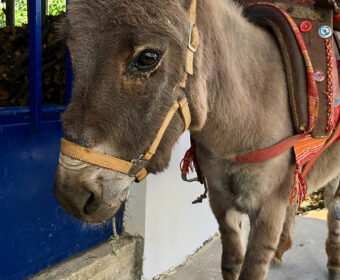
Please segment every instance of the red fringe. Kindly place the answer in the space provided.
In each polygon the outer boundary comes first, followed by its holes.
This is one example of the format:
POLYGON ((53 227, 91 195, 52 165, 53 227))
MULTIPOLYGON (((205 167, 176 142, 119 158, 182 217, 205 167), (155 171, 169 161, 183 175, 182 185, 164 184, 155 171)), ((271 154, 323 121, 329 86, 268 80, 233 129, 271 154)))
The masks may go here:
POLYGON ((301 168, 297 166, 296 170, 295 171, 295 176, 294 183, 292 187, 290 199, 290 204, 291 206, 296 199, 297 206, 301 206, 301 204, 306 198, 308 187, 306 182, 302 175, 301 170, 301 168))
POLYGON ((184 173, 189 174, 187 173, 193 172, 197 169, 194 162, 193 158, 193 154, 195 150, 195 146, 193 143, 192 145, 188 151, 186 153, 180 164, 181 172, 184 173))

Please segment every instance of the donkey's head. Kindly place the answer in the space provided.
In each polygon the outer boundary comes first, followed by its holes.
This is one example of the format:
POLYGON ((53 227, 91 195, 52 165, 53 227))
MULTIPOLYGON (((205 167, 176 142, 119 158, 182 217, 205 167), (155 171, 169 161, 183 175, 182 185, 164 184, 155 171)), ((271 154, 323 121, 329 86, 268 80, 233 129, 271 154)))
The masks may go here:
MULTIPOLYGON (((183 80, 189 34, 189 8, 191 0, 153 0, 149 1, 139 0, 85 0, 72 0, 67 18, 60 28, 66 37, 68 47, 70 51, 75 76, 72 102, 62 116, 65 138, 69 141, 98 152, 129 162, 144 155, 154 140, 169 110, 175 103, 186 95, 179 85, 183 80)), ((56 176, 55 193, 57 199, 63 208, 72 215, 87 222, 94 223, 102 222, 112 217, 127 197, 129 185, 135 180, 135 173, 125 174, 79 160, 66 153, 61 153, 56 176)), ((185 127, 180 111, 176 110, 153 158, 141 164, 150 173, 157 173, 167 167, 170 159, 171 149, 185 127)), ((193 116, 193 125, 199 127, 203 114, 198 117, 193 116)), ((190 106, 200 106, 194 100, 190 106)))

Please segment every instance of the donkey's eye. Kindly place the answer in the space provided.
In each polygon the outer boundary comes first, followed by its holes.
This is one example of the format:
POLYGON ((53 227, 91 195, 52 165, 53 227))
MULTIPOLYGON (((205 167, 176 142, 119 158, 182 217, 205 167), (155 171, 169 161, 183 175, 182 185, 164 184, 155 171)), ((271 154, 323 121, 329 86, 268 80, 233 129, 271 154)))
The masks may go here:
POLYGON ((150 69, 154 67, 158 64, 159 61, 161 56, 160 52, 152 50, 146 50, 142 52, 141 52, 138 57, 136 61, 136 65, 139 69, 146 70, 150 69))

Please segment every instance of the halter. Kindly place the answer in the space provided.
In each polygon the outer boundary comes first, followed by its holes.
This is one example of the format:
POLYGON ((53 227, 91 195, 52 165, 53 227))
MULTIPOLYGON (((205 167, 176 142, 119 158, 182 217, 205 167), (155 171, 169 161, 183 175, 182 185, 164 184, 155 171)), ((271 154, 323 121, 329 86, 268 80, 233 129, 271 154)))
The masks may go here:
MULTIPOLYGON (((161 125, 152 143, 145 153, 130 162, 105 154, 86 148, 63 138, 61 140, 61 153, 63 154, 87 163, 122 173, 134 178, 139 182, 146 178, 148 173, 146 167, 149 161, 155 153, 163 137, 165 132, 177 110, 179 110, 184 123, 184 128, 183 133, 187 130, 191 122, 191 117, 187 99, 185 97, 177 101, 176 100, 170 108, 161 125)), ((194 55, 197 50, 199 42, 199 35, 196 23, 196 18, 197 0, 192 0, 189 12, 189 36, 187 48, 185 68, 183 79, 178 85, 183 89, 185 89, 188 75, 193 75, 194 71, 193 67, 194 55)))

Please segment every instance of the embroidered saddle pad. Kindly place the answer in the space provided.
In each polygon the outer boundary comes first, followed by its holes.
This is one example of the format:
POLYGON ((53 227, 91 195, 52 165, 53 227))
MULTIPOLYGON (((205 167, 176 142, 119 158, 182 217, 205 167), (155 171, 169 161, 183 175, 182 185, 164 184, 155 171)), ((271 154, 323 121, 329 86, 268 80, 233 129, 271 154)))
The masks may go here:
POLYGON ((319 0, 315 1, 309 0, 267 0, 263 1, 245 0, 244 15, 252 22, 270 30, 276 39, 281 51, 285 68, 292 115, 295 127, 298 132, 310 133, 313 138, 324 139, 332 134, 338 120, 340 102, 337 98, 338 81, 337 60, 336 56, 337 46, 333 37, 333 7, 328 0, 319 0))

